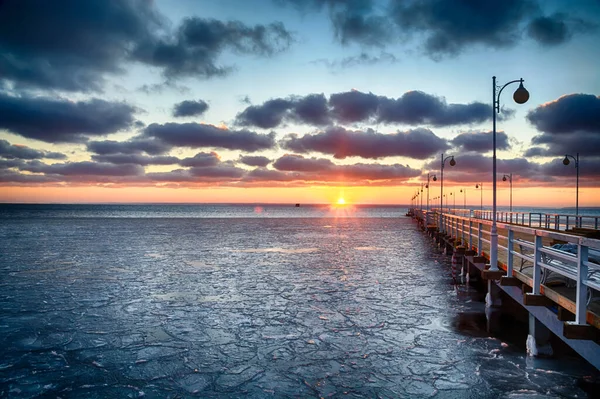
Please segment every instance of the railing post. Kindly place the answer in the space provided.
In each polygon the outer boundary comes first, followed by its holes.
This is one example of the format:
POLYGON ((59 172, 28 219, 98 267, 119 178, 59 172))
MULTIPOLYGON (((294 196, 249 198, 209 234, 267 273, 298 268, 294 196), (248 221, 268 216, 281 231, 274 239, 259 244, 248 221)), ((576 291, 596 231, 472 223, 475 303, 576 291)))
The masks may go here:
POLYGON ((542 254, 541 249, 543 246, 542 241, 542 237, 538 235, 536 231, 534 251, 533 284, 533 295, 540 295, 541 289, 541 256, 542 254))
POLYGON ((469 250, 472 250, 473 245, 472 234, 472 229, 473 223, 471 219, 469 219, 469 237, 468 235, 469 250))
POLYGON ((587 287, 583 281, 587 280, 588 270, 586 263, 588 260, 588 247, 581 244, 581 241, 578 246, 578 259, 577 277, 576 300, 576 313, 575 324, 586 324, 587 304, 587 287))
POLYGON ((512 252, 513 246, 514 233, 512 229, 509 228, 507 232, 507 275, 508 277, 512 277, 513 273, 513 256, 512 252))
POLYGON ((478 244, 477 242, 478 254, 481 256, 483 254, 482 241, 482 233, 483 225, 480 221, 480 223, 478 223, 478 244))

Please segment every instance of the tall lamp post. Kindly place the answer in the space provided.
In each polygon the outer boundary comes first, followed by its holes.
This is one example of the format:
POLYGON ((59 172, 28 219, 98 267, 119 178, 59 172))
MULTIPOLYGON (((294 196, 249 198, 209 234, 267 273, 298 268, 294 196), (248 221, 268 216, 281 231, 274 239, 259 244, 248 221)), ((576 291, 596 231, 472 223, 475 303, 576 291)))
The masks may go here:
MULTIPOLYGON (((482 213, 483 207, 483 183, 479 183, 475 185, 476 190, 477 189, 480 189, 481 195, 480 206, 480 210, 482 213)), ((479 216, 482 217, 482 215, 479 216)))
POLYGON ((430 202, 429 195, 429 185, 430 179, 434 181, 438 180, 437 179, 436 175, 430 175, 430 173, 428 173, 427 178, 427 183, 425 187, 426 187, 427 191, 427 205, 426 210, 429 211, 429 200, 430 202))
MULTIPOLYGON (((504 174, 502 180, 505 181, 509 180, 510 192, 510 212, 512 212, 512 173, 508 174, 504 174)), ((512 214, 511 216, 511 221, 512 219, 512 214)))
POLYGON ((467 210, 466 209, 466 188, 464 189, 460 189, 460 192, 463 193, 463 198, 464 200, 463 209, 467 210))
POLYGON ((497 86, 495 75, 492 79, 493 87, 493 166, 492 170, 493 182, 493 197, 492 224, 490 238, 490 271, 495 272, 499 271, 497 262, 498 254, 498 236, 497 231, 496 198, 497 173, 496 158, 496 113, 500 113, 500 96, 505 87, 513 83, 520 83, 519 86, 513 95, 513 100, 519 104, 523 104, 529 100, 529 92, 523 87, 523 79, 513 80, 501 86, 497 86))
POLYGON ((564 157, 563 164, 566 166, 570 164, 570 162, 569 157, 573 159, 575 161, 576 175, 576 227, 580 227, 579 224, 578 200, 578 196, 579 176, 579 153, 576 153, 576 157, 572 156, 573 155, 566 154, 565 159, 564 157))
POLYGON ((446 160, 450 159, 449 163, 451 167, 456 165, 456 160, 455 162, 454 156, 447 156, 445 159, 443 152, 441 155, 441 174, 440 195, 441 207, 441 211, 439 219, 440 223, 439 224, 439 230, 441 231, 443 219, 443 185, 444 168, 446 160))

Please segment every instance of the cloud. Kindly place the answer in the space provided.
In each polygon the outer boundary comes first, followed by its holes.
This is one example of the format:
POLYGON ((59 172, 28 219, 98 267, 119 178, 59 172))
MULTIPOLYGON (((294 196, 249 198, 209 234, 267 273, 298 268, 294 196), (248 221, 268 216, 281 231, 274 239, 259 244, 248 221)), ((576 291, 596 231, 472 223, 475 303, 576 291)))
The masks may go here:
POLYGON ((196 101, 192 100, 188 100, 175 104, 173 111, 173 117, 181 117, 198 116, 203 114, 208 110, 209 106, 205 101, 201 100, 196 101))
POLYGON ((266 129, 277 127, 287 121, 296 121, 313 125, 325 125, 329 123, 327 105, 327 101, 323 94, 311 94, 304 97, 294 96, 287 99, 280 98, 269 100, 261 105, 253 105, 249 106, 243 111, 236 116, 236 123, 242 126, 254 126, 266 129))
POLYGON ((244 164, 249 166, 260 167, 265 167, 272 162, 271 161, 270 159, 264 156, 254 156, 240 155, 240 159, 239 157, 240 162, 244 164))
POLYGON ((353 68, 361 66, 367 66, 379 64, 395 64, 399 61, 396 56, 387 52, 381 51, 379 55, 371 55, 365 52, 362 52, 358 55, 346 57, 336 60, 319 59, 312 62, 314 64, 323 64, 328 68, 333 70, 338 69, 342 69, 353 68))
POLYGON ((420 171, 403 165, 396 164, 392 165, 372 164, 359 163, 351 165, 337 165, 328 159, 318 158, 306 158, 300 155, 294 154, 287 154, 274 161, 273 166, 278 170, 284 172, 300 172, 293 174, 288 174, 295 179, 323 181, 350 180, 406 180, 420 175, 420 171))
POLYGON ((2 75, 0 79, 14 83, 18 87, 29 88, 56 89, 70 91, 101 91, 105 81, 105 75, 123 74, 127 63, 133 61, 159 68, 169 81, 181 77, 209 78, 226 74, 232 70, 232 66, 222 65, 220 57, 226 51, 242 54, 268 56, 288 48, 293 41, 291 33, 280 23, 250 26, 238 21, 222 21, 192 17, 186 18, 176 29, 170 30, 171 22, 154 7, 154 2, 143 0, 62 0, 60 6, 51 1, 25 0, 5 0, 0 6, 0 68, 2 75))
POLYGON ((93 162, 89 161, 77 162, 55 163, 50 165, 42 163, 38 161, 31 161, 26 165, 24 165, 19 169, 33 173, 39 173, 48 175, 77 176, 134 176, 143 175, 144 169, 140 165, 130 164, 118 164, 93 162))
POLYGON ((151 165, 167 165, 178 164, 180 160, 176 157, 170 156, 149 156, 137 154, 109 154, 107 155, 92 155, 92 160, 102 163, 121 164, 132 164, 144 166, 151 165))
POLYGON ((246 130, 239 130, 235 131, 207 124, 189 123, 180 124, 174 123, 159 124, 153 123, 144 129, 143 136, 150 138, 156 138, 172 146, 176 146, 196 148, 203 147, 216 147, 234 150, 240 150, 248 152, 254 152, 273 148, 276 146, 274 133, 266 134, 260 134, 246 130))
POLYGON ((89 136, 101 136, 117 132, 132 127, 134 123, 133 115, 135 108, 125 103, 115 103, 97 99, 74 102, 66 100, 41 97, 15 97, 0 93, 0 127, 24 137, 52 143, 66 142, 77 143, 87 141, 89 136))
POLYGON ((579 131, 590 132, 600 132, 600 103, 600 96, 596 96, 591 94, 571 94, 560 97, 556 100, 541 105, 527 114, 527 118, 538 130, 548 134, 567 134, 579 131))
POLYGON ((138 136, 126 141, 102 140, 104 141, 91 141, 86 144, 87 150, 96 154, 102 155, 117 154, 140 154, 144 152, 150 155, 161 155, 166 153, 171 150, 173 146, 158 139, 138 136))
POLYGON ((193 157, 189 157, 181 160, 179 163, 181 166, 190 167, 205 167, 214 166, 218 165, 221 161, 217 153, 213 152, 209 153, 200 152, 193 157))
POLYGON ((232 67, 219 65, 218 58, 226 49, 241 54, 250 54, 264 56, 269 56, 287 49, 293 41, 292 34, 286 30, 282 23, 273 23, 265 25, 248 26, 239 21, 231 21, 225 22, 213 19, 206 19, 195 17, 190 17, 183 20, 173 37, 149 37, 138 45, 131 55, 132 58, 143 63, 161 68, 165 77, 170 80, 182 77, 200 77, 207 78, 223 76, 231 72, 232 67))
MULTIPOLYGON (((466 104, 449 104, 442 98, 419 91, 407 92, 397 99, 354 90, 346 92, 334 93, 327 100, 323 94, 312 94, 304 97, 294 96, 272 99, 260 105, 250 106, 236 116, 236 123, 242 126, 254 126, 267 129, 276 127, 289 122, 294 122, 317 126, 329 125, 333 120, 342 123, 369 122, 374 123, 445 126, 479 123, 490 119, 492 110, 490 105, 477 102, 466 104)), ((503 113, 503 119, 512 116, 513 112, 508 110, 503 113)))
POLYGON ((351 156, 355 156, 373 159, 394 156, 403 156, 418 159, 425 159, 449 148, 448 142, 438 137, 430 130, 421 128, 390 134, 377 133, 371 129, 364 131, 357 131, 347 130, 341 127, 332 127, 315 134, 306 134, 301 137, 294 134, 288 135, 280 142, 281 147, 298 153, 317 152, 332 155, 336 158, 341 159, 351 156))
MULTIPOLYGON (((492 48, 504 48, 513 47, 524 40, 523 31, 527 32, 529 37, 542 45, 554 45, 568 40, 576 33, 585 33, 596 25, 582 18, 576 18, 565 12, 544 16, 541 7, 546 3, 536 0, 507 0, 500 3, 489 1, 457 0, 406 0, 381 3, 374 0, 353 0, 349 1, 329 0, 278 0, 278 2, 292 4, 302 12, 327 10, 329 14, 335 37, 342 44, 356 43, 365 47, 383 47, 400 43, 406 45, 417 43, 427 55, 436 60, 449 56, 455 56, 467 49, 477 46, 492 48)), ((594 4, 579 4, 576 10, 570 4, 564 6, 565 10, 578 12, 582 14, 598 11, 594 4)))
POLYGON ((552 46, 561 44, 568 41, 572 37, 574 33, 591 31, 597 28, 597 24, 589 22, 580 18, 573 18, 564 13, 556 13, 550 16, 540 16, 530 21, 527 27, 527 32, 530 37, 539 43, 546 46, 552 46))
POLYGON ((560 97, 556 100, 543 104, 528 113, 527 118, 541 133, 533 138, 531 144, 535 146, 526 151, 525 156, 562 156, 566 153, 574 154, 578 153, 588 156, 600 156, 600 113, 600 96, 588 94, 571 94, 560 97))
MULTIPOLYGON (((494 133, 490 131, 488 132, 470 132, 462 133, 455 137, 451 142, 456 148, 463 151, 484 152, 493 151, 493 139, 492 134, 494 133)), ((496 133, 496 148, 499 150, 509 150, 511 147, 509 141, 508 136, 505 132, 501 131, 496 133)))
POLYGON ((0 139, 0 157, 7 159, 18 159, 29 160, 46 158, 49 159, 66 159, 66 155, 58 152, 53 152, 37 150, 31 148, 26 146, 10 144, 8 141, 0 139))

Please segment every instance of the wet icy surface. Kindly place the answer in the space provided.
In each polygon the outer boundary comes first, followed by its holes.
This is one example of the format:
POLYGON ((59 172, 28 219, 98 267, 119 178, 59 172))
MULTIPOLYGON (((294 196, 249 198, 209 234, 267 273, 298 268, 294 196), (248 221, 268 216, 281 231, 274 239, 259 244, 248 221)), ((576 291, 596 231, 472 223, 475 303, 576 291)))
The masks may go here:
POLYGON ((422 397, 489 398, 587 397, 577 385, 577 378, 592 372, 582 360, 540 360, 527 358, 523 350, 489 336, 476 321, 483 315, 483 304, 472 302, 462 287, 457 290, 450 283, 448 262, 408 218, 269 218, 192 219, 116 218, 55 218, 5 218, 0 225, 0 397, 144 397, 148 398, 217 397, 422 397))

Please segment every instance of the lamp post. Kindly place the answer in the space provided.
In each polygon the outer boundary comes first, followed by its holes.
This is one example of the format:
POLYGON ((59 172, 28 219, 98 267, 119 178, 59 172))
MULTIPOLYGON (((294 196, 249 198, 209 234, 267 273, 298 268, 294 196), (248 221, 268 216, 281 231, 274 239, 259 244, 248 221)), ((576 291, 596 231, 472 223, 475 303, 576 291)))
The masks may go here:
MULTIPOLYGON (((510 192, 510 212, 512 212, 512 173, 508 174, 504 174, 502 180, 505 181, 509 180, 510 192)), ((511 219, 512 221, 512 217, 511 215, 511 219)))
POLYGON ((456 207, 456 194, 455 196, 453 191, 452 193, 451 191, 450 196, 453 196, 453 208, 455 211, 456 207))
POLYGON ((454 156, 447 156, 445 159, 443 152, 441 155, 441 176, 440 193, 441 207, 441 211, 439 219, 440 221, 439 228, 441 232, 441 230, 443 219, 443 178, 444 168, 446 160, 450 159, 449 163, 451 167, 456 165, 456 160, 455 162, 454 156))
POLYGON ((571 158, 575 161, 576 175, 576 227, 580 227, 579 224, 578 200, 578 196, 579 176, 579 153, 576 153, 576 157, 572 156, 573 155, 566 154, 565 159, 564 157, 563 164, 566 166, 570 164, 570 162, 569 158, 571 158))
POLYGON ((490 238, 490 271, 495 272, 499 271, 497 262, 498 254, 498 243, 496 205, 497 166, 496 165, 496 113, 500 113, 500 96, 505 87, 513 83, 521 83, 513 95, 513 100, 519 104, 523 104, 529 100, 529 92, 523 87, 523 79, 513 80, 501 86, 496 86, 496 78, 494 75, 492 79, 493 87, 493 165, 492 169, 493 181, 493 197, 492 224, 490 238))
POLYGON ((423 208, 423 183, 421 183, 421 186, 419 194, 420 196, 420 209, 422 212, 423 208))
POLYGON ((438 180, 437 179, 436 175, 430 175, 430 173, 428 173, 427 178, 427 183, 425 187, 427 188, 427 205, 426 210, 429 211, 429 200, 430 202, 429 195, 429 185, 430 179, 434 181, 438 180))
POLYGON ((480 211, 482 212, 483 208, 483 183, 477 183, 475 187, 476 189, 480 189, 481 195, 480 211))
POLYGON ((461 189, 460 192, 463 193, 464 200, 463 209, 467 210, 466 209, 466 187, 465 189, 461 189))

